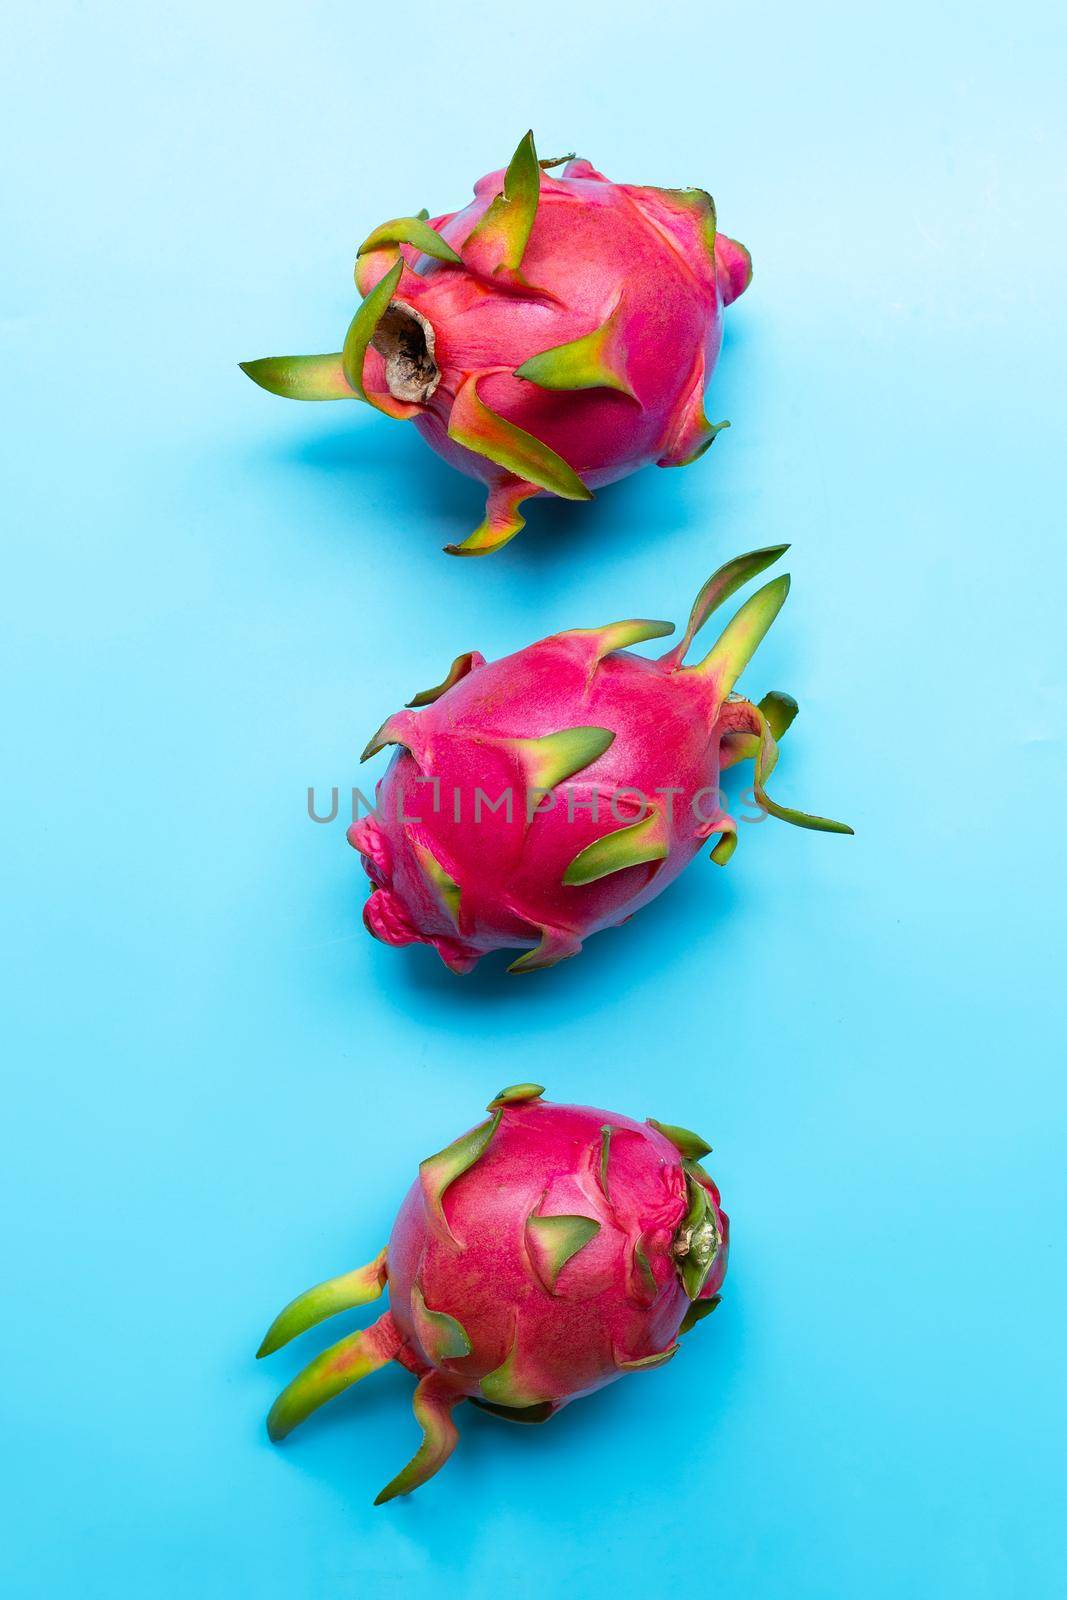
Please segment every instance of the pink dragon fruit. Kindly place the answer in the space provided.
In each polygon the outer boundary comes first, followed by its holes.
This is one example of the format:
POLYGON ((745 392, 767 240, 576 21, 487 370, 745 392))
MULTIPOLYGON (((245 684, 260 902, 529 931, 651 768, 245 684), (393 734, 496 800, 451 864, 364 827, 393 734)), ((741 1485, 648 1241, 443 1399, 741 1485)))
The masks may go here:
POLYGON ((321 1284, 292 1301, 272 1324, 258 1353, 264 1357, 328 1316, 377 1299, 388 1280, 391 1306, 370 1329, 352 1333, 314 1359, 278 1397, 267 1422, 271 1439, 281 1440, 316 1408, 393 1359, 419 1377, 413 1407, 425 1438, 414 1458, 378 1495, 376 1504, 410 1492, 439 1470, 458 1440, 452 1410, 463 1399, 513 1421, 543 1423, 564 1405, 625 1375, 662 1365, 677 1352, 679 1337, 716 1306, 727 1263, 728 1223, 715 1185, 699 1163, 710 1146, 683 1128, 582 1107, 545 1104, 540 1085, 525 1083, 503 1090, 489 1105, 490 1118, 420 1165, 419 1176, 400 1209, 387 1248, 369 1265, 321 1284))
POLYGON ((378 789, 375 811, 352 824, 348 834, 373 885, 363 916, 370 933, 389 944, 429 943, 454 972, 467 972, 486 952, 503 947, 526 950, 507 970, 518 974, 546 968, 578 953, 587 935, 620 923, 666 888, 711 834, 719 835, 710 857, 723 865, 736 845, 736 823, 720 806, 719 772, 742 758, 755 759, 754 797, 765 812, 803 827, 850 834, 848 826, 785 808, 769 799, 764 786, 777 758, 777 743, 797 712, 792 698, 772 692, 757 705, 733 693, 735 682, 774 619, 788 591, 787 575, 767 583, 742 606, 706 657, 695 667, 682 665, 690 644, 712 610, 787 549, 781 546, 752 552, 722 566, 700 590, 682 641, 655 662, 624 647, 674 632, 671 623, 635 620, 561 633, 491 664, 475 651, 457 657, 443 683, 414 697, 409 709, 389 717, 364 750, 364 761, 390 743, 400 747, 378 789))
POLYGON ((363 399, 393 418, 412 419, 431 447, 458 469, 488 485, 486 518, 463 543, 446 547, 451 554, 478 555, 500 548, 525 525, 518 506, 539 493, 577 500, 649 463, 677 467, 697 460, 727 424, 707 422, 703 397, 722 343, 722 309, 744 291, 752 275, 745 248, 717 231, 714 203, 706 192, 612 184, 583 159, 538 160, 532 134, 525 135, 506 171, 492 172, 475 186, 475 200, 462 211, 429 219, 426 212, 381 224, 360 246, 355 279, 363 299, 339 353, 265 359, 242 364, 248 376, 273 393, 301 400, 363 399), (567 162, 559 178, 545 171, 567 162))

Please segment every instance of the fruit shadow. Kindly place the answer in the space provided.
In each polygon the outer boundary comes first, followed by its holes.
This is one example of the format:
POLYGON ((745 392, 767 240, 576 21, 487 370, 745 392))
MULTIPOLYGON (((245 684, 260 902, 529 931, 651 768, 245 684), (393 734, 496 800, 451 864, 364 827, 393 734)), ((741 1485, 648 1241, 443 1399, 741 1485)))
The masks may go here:
MULTIPOLYGON (((380 507, 384 492, 388 494, 390 519, 404 526, 411 560, 430 565, 441 561, 443 545, 462 541, 478 525, 484 511, 484 487, 478 481, 464 477, 434 455, 413 429, 401 429, 383 419, 378 429, 371 423, 347 433, 308 433, 285 453, 291 467, 332 481, 331 502, 339 495, 352 505, 380 507)), ((600 491, 591 502, 573 503, 546 496, 529 501, 523 508, 528 525, 503 551, 465 563, 471 569, 505 562, 528 577, 549 572, 557 561, 587 554, 595 548, 622 558, 640 549, 653 528, 658 538, 681 529, 682 517, 664 519, 662 491, 640 474, 600 491)), ((361 535, 353 525, 353 539, 361 535)))
MULTIPOLYGON (((559 561, 592 553, 599 559, 625 560, 640 553, 649 539, 673 541, 723 526, 732 496, 728 433, 691 470, 646 468, 597 492, 590 502, 570 502, 546 495, 525 503, 526 528, 497 554, 464 563, 470 568, 506 563, 527 579, 550 575, 559 561)), ((484 503, 483 484, 457 472, 434 454, 412 427, 360 414, 355 425, 312 429, 283 449, 280 461, 327 484, 331 506, 344 505, 371 509, 379 514, 385 500, 392 525, 399 523, 411 537, 405 553, 412 561, 436 563, 445 544, 462 541, 481 521, 484 503)), ((716 418, 729 415, 733 377, 749 336, 743 331, 724 346, 716 373, 713 410, 716 418)))
POLYGON ((737 857, 725 870, 706 859, 712 841, 667 890, 621 926, 591 935, 578 956, 544 971, 515 976, 506 971, 517 952, 499 951, 487 955, 469 975, 452 974, 430 947, 412 946, 397 952, 383 948, 368 953, 377 964, 377 987, 403 1012, 410 1015, 412 1006, 432 1003, 435 1026, 469 1030, 471 1005, 514 1017, 518 1030, 542 1022, 550 1026, 574 1011, 615 1004, 621 993, 629 998, 656 987, 664 964, 699 945, 707 954, 706 986, 713 996, 720 968, 715 955, 726 934, 735 908, 737 857))
MULTIPOLYGON (((445 544, 462 541, 481 521, 484 505, 483 484, 460 474, 435 455, 414 429, 357 406, 297 407, 300 431, 266 432, 248 451, 252 478, 273 477, 300 508, 301 527, 314 529, 316 537, 350 541, 357 557, 361 541, 402 543, 405 566, 426 567, 429 578, 445 544), (307 516, 306 501, 316 491, 320 498, 319 514, 307 516)), ((659 545, 710 531, 717 551, 727 552, 737 473, 730 470, 731 434, 727 432, 692 468, 660 470, 651 466, 597 492, 591 502, 572 503, 548 496, 526 502, 527 526, 506 548, 494 555, 462 563, 467 569, 510 568, 530 582, 555 575, 556 563, 591 553, 598 562, 637 559, 650 537, 659 545)), ((758 325, 732 310, 706 407, 713 421, 752 413, 756 405, 745 393, 760 362, 758 325)))
MULTIPOLYGON (((462 1403, 454 1415, 461 1435, 454 1456, 443 1466, 444 1477, 381 1509, 371 1505, 374 1496, 414 1454, 420 1436, 410 1408, 415 1379, 401 1367, 391 1363, 313 1413, 280 1448, 263 1439, 264 1450, 278 1450, 284 1469, 297 1471, 342 1498, 357 1516, 404 1517, 405 1533, 439 1540, 444 1517, 452 1534, 458 1525, 474 1537, 480 1536, 484 1511, 505 1483, 527 1503, 538 1485, 566 1478, 597 1483, 605 1497, 614 1493, 605 1458, 613 1440, 626 1441, 626 1451, 636 1450, 650 1426, 669 1437, 686 1437, 699 1419, 702 1452, 713 1450, 716 1432, 726 1423, 727 1387, 707 1385, 708 1374, 734 1369, 744 1340, 744 1296, 741 1290, 731 1296, 729 1323, 721 1311, 684 1338, 677 1357, 666 1368, 630 1376, 570 1404, 543 1425, 516 1425, 462 1403), (353 1450, 353 1433, 359 1431, 362 1447, 353 1450), (695 1406, 694 1393, 708 1397, 695 1406)), ((305 1351, 276 1376, 279 1387, 294 1377, 309 1354, 305 1351)), ((322 1345, 350 1329, 339 1318, 322 1345)), ((617 1492, 622 1499, 630 1493, 622 1479, 617 1492)), ((684 1482, 686 1468, 679 1456, 679 1483, 684 1482)))

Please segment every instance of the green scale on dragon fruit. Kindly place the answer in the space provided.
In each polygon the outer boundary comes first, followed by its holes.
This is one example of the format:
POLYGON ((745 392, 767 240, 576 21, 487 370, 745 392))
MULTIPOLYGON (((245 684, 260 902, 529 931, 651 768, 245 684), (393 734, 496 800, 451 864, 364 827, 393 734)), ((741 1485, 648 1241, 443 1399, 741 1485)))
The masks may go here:
POLYGON ((537 159, 532 132, 522 139, 509 166, 480 179, 469 207, 430 219, 425 212, 380 224, 359 247, 355 277, 362 299, 340 351, 319 355, 272 357, 241 363, 245 372, 269 392, 300 400, 364 400, 391 418, 412 421, 435 452, 488 489, 484 519, 469 537, 446 547, 451 554, 479 555, 499 549, 525 526, 519 507, 537 494, 578 500, 646 465, 684 466, 700 458, 726 423, 711 424, 704 413, 705 392, 722 344, 723 309, 747 288, 752 272, 747 250, 717 230, 714 202, 705 191, 615 184, 581 158, 537 159))
POLYGON ((512 1422, 544 1423, 565 1405, 626 1375, 646 1373, 674 1357, 680 1337, 717 1306, 727 1263, 729 1225, 715 1184, 700 1163, 711 1147, 689 1129, 586 1107, 545 1103, 541 1086, 527 1082, 504 1089, 488 1106, 489 1118, 425 1161, 399 1212, 386 1248, 370 1264, 320 1284, 291 1301, 273 1322, 257 1354, 265 1357, 329 1316, 375 1301, 388 1285, 391 1306, 370 1328, 349 1334, 313 1360, 278 1397, 267 1420, 270 1437, 278 1442, 319 1407, 392 1360, 418 1378, 412 1405, 424 1439, 413 1459, 378 1495, 376 1504, 411 1492, 439 1470, 458 1442, 453 1409, 465 1400, 512 1422))
POLYGON ((375 810, 348 829, 373 887, 364 908, 365 926, 389 945, 430 944, 453 971, 464 974, 492 949, 523 950, 508 970, 519 974, 542 970, 579 953, 588 935, 623 922, 665 889, 713 835, 712 860, 725 865, 737 843, 737 822, 720 804, 720 774, 741 760, 754 760, 754 797, 764 812, 804 828, 851 834, 848 826, 782 806, 766 793, 781 739, 798 711, 792 697, 773 691, 755 703, 735 692, 735 684, 786 599, 788 575, 769 581, 741 607, 702 661, 687 667, 683 660, 699 629, 719 604, 782 555, 785 545, 754 551, 722 566, 699 591, 683 638, 658 660, 647 659, 626 647, 674 632, 670 622, 637 619, 560 633, 489 664, 475 650, 457 656, 444 681, 386 720, 364 751, 364 760, 391 744, 398 749, 376 792, 375 810))

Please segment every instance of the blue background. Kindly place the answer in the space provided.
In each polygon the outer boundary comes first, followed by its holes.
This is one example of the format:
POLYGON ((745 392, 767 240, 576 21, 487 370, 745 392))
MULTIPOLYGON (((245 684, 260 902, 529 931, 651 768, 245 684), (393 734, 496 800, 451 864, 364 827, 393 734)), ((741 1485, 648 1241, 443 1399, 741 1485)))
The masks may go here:
POLYGON ((8 17, 2 110, 8 240, 3 257, 4 656, 12 691, 5 714, 5 1223, 0 1580, 13 1597, 538 1596, 708 1591, 722 1598, 1060 1595, 1064 1426, 1063 835, 1064 727, 1062 8, 1037 4, 672 6, 575 4, 553 14, 492 5, 29 5, 8 17), (851 820, 855 840, 750 826, 725 873, 700 860, 657 905, 556 972, 516 983, 497 964, 457 981, 428 953, 377 946, 359 925, 363 881, 342 829, 308 822, 305 789, 358 782, 357 751, 381 719, 468 647, 497 655, 563 626, 685 613, 700 581, 730 554, 791 539, 792 599, 743 682, 794 691, 803 709, 779 765, 779 797, 851 820), (475 525, 480 497, 404 428, 358 406, 291 407, 252 388, 238 359, 336 346, 354 306, 353 248, 383 217, 457 205, 533 123, 543 152, 575 148, 619 179, 711 188, 725 229, 752 247, 756 281, 732 312, 709 411, 735 424, 696 468, 643 474, 585 506, 533 507, 528 530, 499 558, 456 563, 439 548, 475 525), (707 1133, 736 1236, 725 1302, 671 1366, 575 1405, 545 1430, 515 1430, 467 1409, 453 1463, 414 1499, 374 1511, 370 1499, 416 1446, 408 1376, 390 1369, 273 1450, 261 1422, 275 1391, 336 1328, 257 1366, 251 1358, 268 1319, 293 1292, 375 1253, 419 1159, 471 1123, 500 1084, 533 1076, 553 1095, 685 1123, 707 1133))

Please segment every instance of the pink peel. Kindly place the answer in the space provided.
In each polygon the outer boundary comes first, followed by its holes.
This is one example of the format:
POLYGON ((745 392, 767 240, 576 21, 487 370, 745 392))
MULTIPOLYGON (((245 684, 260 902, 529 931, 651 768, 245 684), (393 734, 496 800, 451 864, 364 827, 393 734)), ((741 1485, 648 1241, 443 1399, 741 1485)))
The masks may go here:
POLYGON ((585 1107, 545 1103, 539 1084, 525 1083, 507 1088, 490 1103, 490 1118, 424 1162, 398 1213, 386 1250, 370 1265, 297 1296, 275 1322, 259 1354, 278 1348, 275 1330, 283 1323, 286 1341, 333 1313, 360 1303, 388 1282, 390 1309, 369 1329, 352 1333, 314 1359, 284 1390, 270 1412, 269 1432, 278 1442, 316 1409, 393 1360, 419 1379, 412 1404, 424 1439, 411 1461, 379 1494, 376 1504, 413 1491, 441 1468, 458 1442, 453 1410, 464 1399, 515 1422, 544 1422, 565 1405, 622 1377, 654 1370, 677 1354, 679 1338, 717 1301, 728 1263, 729 1223, 713 1181, 689 1152, 708 1146, 688 1130, 585 1107))
POLYGON ((366 748, 368 757, 391 742, 399 746, 378 788, 375 812, 348 831, 372 882, 363 917, 369 930, 386 944, 430 944, 455 973, 468 972, 484 954, 501 948, 521 952, 508 970, 518 975, 544 970, 578 954, 590 935, 621 923, 665 889, 714 833, 713 861, 724 865, 737 841, 737 827, 720 802, 721 771, 743 759, 754 760, 756 798, 766 812, 803 827, 849 832, 845 826, 782 807, 765 793, 781 737, 797 708, 787 696, 773 695, 757 706, 733 692, 735 683, 783 604, 788 580, 772 579, 741 605, 701 663, 684 666, 684 654, 713 611, 783 554, 778 545, 727 562, 700 590, 681 642, 653 661, 625 647, 674 631, 666 622, 633 620, 560 633, 492 663, 472 651, 456 659, 443 685, 417 698, 425 709, 390 716, 366 748))
POLYGON ((578 500, 646 465, 683 466, 700 458, 723 425, 707 421, 704 398, 722 343, 723 308, 744 291, 752 272, 747 250, 717 230, 714 204, 704 191, 615 184, 581 158, 568 161, 561 173, 546 171, 527 133, 508 166, 478 181, 473 202, 458 212, 395 219, 373 230, 360 248, 355 281, 363 298, 340 357, 276 358, 244 364, 249 376, 274 393, 302 399, 360 398, 396 420, 411 420, 432 449, 465 474, 486 483, 487 515, 474 533, 445 546, 449 553, 470 556, 498 550, 524 526, 517 507, 524 499, 549 494, 578 500))

